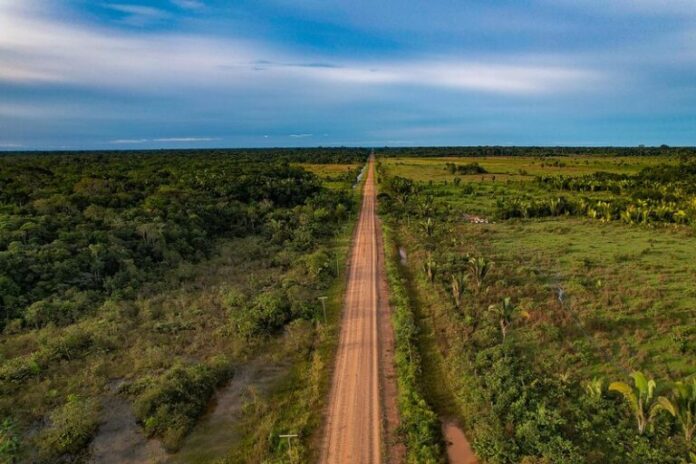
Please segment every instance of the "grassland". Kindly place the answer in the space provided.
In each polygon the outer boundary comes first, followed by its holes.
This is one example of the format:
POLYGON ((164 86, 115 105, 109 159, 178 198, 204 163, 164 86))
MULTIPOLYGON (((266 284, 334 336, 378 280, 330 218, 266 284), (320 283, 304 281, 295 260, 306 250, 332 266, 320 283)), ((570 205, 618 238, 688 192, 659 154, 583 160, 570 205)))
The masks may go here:
POLYGON ((642 157, 628 156, 616 157, 588 155, 584 156, 562 157, 487 156, 477 157, 440 157, 424 158, 414 157, 382 159, 384 166, 396 175, 402 176, 418 181, 451 181, 456 177, 460 177, 465 181, 492 181, 493 175, 498 180, 525 180, 535 176, 560 174, 577 176, 602 171, 624 174, 634 174, 645 168, 665 163, 677 163, 677 157, 642 157), (488 171, 485 175, 471 175, 459 176, 449 173, 444 167, 447 162, 454 162, 458 164, 478 163, 488 171))
POLYGON ((353 164, 324 164, 302 163, 295 163, 292 165, 299 167, 320 177, 328 187, 339 188, 344 186, 345 182, 351 180, 355 181, 357 177, 357 173, 364 167, 364 164, 357 163, 353 164))
MULTIPOLYGON (((634 432, 631 413, 619 395, 605 391, 610 381, 630 382, 627 374, 638 369, 657 380, 659 394, 668 395, 674 382, 696 373, 696 331, 692 323, 696 318, 696 236, 693 227, 661 223, 631 224, 570 216, 504 220, 499 217, 499 199, 522 196, 541 202, 559 195, 580 196, 578 192, 559 192, 536 182, 536 175, 586 176, 599 170, 632 175, 647 167, 679 163, 676 158, 583 156, 548 158, 501 157, 451 158, 381 158, 384 212, 392 226, 394 238, 409 256, 402 270, 413 296, 420 329, 424 372, 439 373, 440 379, 423 378, 422 384, 432 408, 443 417, 457 417, 483 462, 681 462, 691 444, 680 442, 667 413, 657 418, 654 430, 644 435, 634 432), (446 162, 462 165, 477 162, 488 173, 458 176, 447 171, 446 162), (507 296, 516 310, 507 322, 507 337, 502 338, 497 313, 507 296), (592 378, 602 379, 601 408, 590 400, 584 388, 592 378), (488 266, 480 286, 475 283, 469 257, 483 258, 488 266), (454 281, 462 278, 461 305, 453 299, 454 281), (413 184, 389 182, 397 177, 413 180, 413 184), (604 435, 591 432, 594 427, 607 431, 604 435)), ((593 199, 613 200, 619 194, 603 191, 590 193, 593 199)))

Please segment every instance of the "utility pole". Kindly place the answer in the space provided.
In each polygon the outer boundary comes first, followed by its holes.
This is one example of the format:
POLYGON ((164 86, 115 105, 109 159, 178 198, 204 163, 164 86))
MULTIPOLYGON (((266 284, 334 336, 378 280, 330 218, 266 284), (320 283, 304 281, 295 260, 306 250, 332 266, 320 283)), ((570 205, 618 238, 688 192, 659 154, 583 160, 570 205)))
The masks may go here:
POLYGON ((292 460, 292 454, 291 449, 292 451, 291 443, 291 439, 294 438, 298 437, 298 435, 296 434, 285 434, 283 435, 279 435, 280 438, 287 438, 288 442, 288 453, 291 460, 292 460))
POLYGON ((317 298, 321 301, 322 305, 324 318, 324 321, 325 325, 327 323, 327 319, 325 303, 328 297, 326 296, 321 296, 317 298))

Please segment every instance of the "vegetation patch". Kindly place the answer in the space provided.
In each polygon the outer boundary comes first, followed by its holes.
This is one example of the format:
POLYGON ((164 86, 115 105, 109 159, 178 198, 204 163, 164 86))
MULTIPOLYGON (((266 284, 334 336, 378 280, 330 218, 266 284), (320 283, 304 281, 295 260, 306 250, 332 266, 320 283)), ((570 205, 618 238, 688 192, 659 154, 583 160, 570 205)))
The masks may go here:
MULTIPOLYGON (((3 449, 9 460, 38 460, 37 440, 53 429, 51 417, 64 417, 65 399, 71 395, 93 405, 120 380, 145 433, 163 440, 168 449, 176 449, 230 373, 229 368, 261 353, 270 357, 290 353, 286 360, 303 365, 314 353, 315 324, 324 318, 318 299, 334 281, 340 257, 335 246, 336 236, 353 222, 358 202, 354 185, 359 163, 368 153, 357 150, 280 150, 227 152, 123 153, 6 156, 0 160, 0 279, 0 416, 7 425, 8 446, 3 449), (343 159, 347 162, 336 170, 343 175, 330 182, 287 161, 316 165, 343 159)), ((80 428, 69 446, 51 446, 50 462, 80 460, 97 429, 80 428)), ((289 384, 288 396, 304 389, 304 385, 289 384)), ((95 412, 97 423, 104 412, 95 412)))
POLYGON ((395 339, 395 361, 399 399, 400 427, 407 449, 408 463, 432 463, 443 462, 443 453, 439 431, 439 421, 422 394, 420 385, 421 361, 416 342, 417 329, 404 281, 399 269, 399 258, 396 245, 393 240, 391 230, 385 225, 383 229, 386 256, 385 261, 390 294, 390 303, 392 308, 395 339))
POLYGON ((212 395, 221 384, 228 379, 232 373, 229 362, 223 359, 216 359, 207 364, 200 363, 189 366, 175 365, 160 377, 146 377, 126 387, 126 392, 134 397, 134 413, 142 423, 147 434, 161 438, 166 449, 175 450, 184 436, 195 423, 196 419, 204 412, 212 395))
MULTIPOLYGON (((524 196, 541 204, 554 197, 555 192, 536 180, 475 182, 470 193, 451 181, 432 182, 424 177, 425 169, 412 178, 408 164, 401 165, 399 158, 382 159, 382 213, 408 252, 409 286, 416 292, 421 320, 436 337, 447 368, 445 386, 449 386, 455 399, 453 405, 479 458, 486 463, 625 463, 688 463, 694 450, 693 436, 685 435, 684 420, 696 406, 687 401, 696 367, 693 362, 694 333, 688 328, 694 315, 694 293, 689 289, 694 270, 694 235, 689 225, 655 227, 656 218, 644 224, 574 218, 572 214, 557 214, 548 219, 506 219, 497 214, 497 199, 524 196), (472 223, 461 219, 471 212, 496 219, 496 223, 472 223)), ((623 197, 609 189, 596 189, 597 201, 617 202, 623 197)), ((678 176, 681 161, 673 160, 652 172, 678 176)), ((584 159, 572 157, 550 167, 562 170, 575 166, 584 159)), ((417 162, 441 167, 441 158, 417 162)), ((515 159, 511 164, 534 163, 532 158, 515 159)), ((637 158, 626 163, 654 162, 637 158)), ((565 191, 568 198, 575 198, 575 190, 565 191)), ((506 172, 501 166, 488 173, 506 172)))

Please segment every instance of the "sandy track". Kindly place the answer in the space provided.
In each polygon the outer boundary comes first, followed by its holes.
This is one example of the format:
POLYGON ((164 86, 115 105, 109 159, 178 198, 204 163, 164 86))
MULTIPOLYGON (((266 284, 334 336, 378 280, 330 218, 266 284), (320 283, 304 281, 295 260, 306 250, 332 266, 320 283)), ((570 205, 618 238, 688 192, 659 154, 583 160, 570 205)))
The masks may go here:
POLYGON ((382 412, 380 389, 380 346, 378 310, 379 306, 378 285, 381 247, 378 242, 378 227, 375 206, 374 161, 371 157, 363 193, 363 202, 353 245, 337 354, 322 445, 321 462, 325 464, 377 464, 382 462, 382 412))

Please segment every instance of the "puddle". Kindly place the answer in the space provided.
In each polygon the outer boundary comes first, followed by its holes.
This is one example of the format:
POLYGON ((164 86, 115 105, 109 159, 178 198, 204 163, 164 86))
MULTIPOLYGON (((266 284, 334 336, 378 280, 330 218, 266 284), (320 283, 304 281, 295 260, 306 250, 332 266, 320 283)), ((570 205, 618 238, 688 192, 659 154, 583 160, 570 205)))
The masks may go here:
POLYGON ((188 464, 209 463, 225 457, 239 438, 236 426, 241 416, 243 406, 250 388, 261 394, 267 394, 272 386, 287 370, 285 366, 269 364, 264 360, 256 360, 235 369, 235 375, 226 386, 219 390, 210 404, 207 412, 183 441, 179 451, 174 454, 168 454, 158 440, 150 440, 146 438, 132 411, 130 403, 116 394, 120 382, 114 382, 110 389, 111 393, 103 399, 103 416, 105 420, 92 443, 89 464, 188 464))
POLYGON ((94 464, 161 464, 167 462, 167 455, 164 449, 158 441, 146 438, 137 422, 130 405, 126 400, 113 393, 103 399, 102 404, 103 408, 102 413, 105 419, 91 445, 91 457, 88 462, 94 464))
POLYGON ((249 388, 253 388, 262 395, 268 392, 272 386, 286 371, 284 367, 276 365, 270 365, 256 361, 249 364, 238 367, 232 380, 218 392, 210 406, 207 414, 202 417, 194 428, 184 440, 180 449, 176 454, 170 456, 167 462, 173 464, 184 464, 207 463, 226 456, 239 438, 238 431, 236 426, 241 416, 242 410, 249 388))
POLYGON ((442 432, 447 445, 447 459, 449 464, 477 464, 478 461, 466 437, 461 429, 452 421, 446 421, 442 423, 442 432))
POLYGON ((406 265, 407 263, 407 255, 406 251, 403 247, 399 247, 399 251, 400 261, 402 265, 406 265))
POLYGON ((359 186, 362 179, 363 178, 368 166, 367 164, 366 164, 358 175, 355 182, 352 187, 354 189, 358 186, 359 186))

